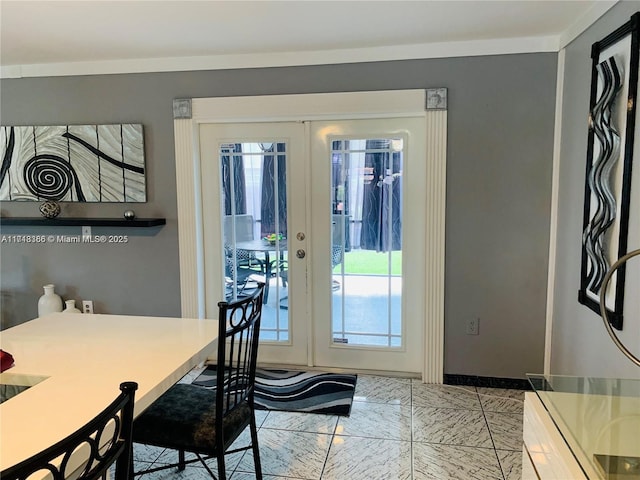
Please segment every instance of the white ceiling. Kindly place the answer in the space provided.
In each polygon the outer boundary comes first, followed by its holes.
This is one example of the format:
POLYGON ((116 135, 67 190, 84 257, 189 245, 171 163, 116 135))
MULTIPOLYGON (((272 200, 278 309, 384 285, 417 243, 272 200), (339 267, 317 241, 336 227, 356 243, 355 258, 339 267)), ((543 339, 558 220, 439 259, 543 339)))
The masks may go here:
POLYGON ((60 1, 0 0, 0 62, 4 76, 25 76, 43 74, 95 73, 120 71, 179 70, 202 67, 216 68, 376 60, 534 51, 556 51, 616 2, 590 0, 552 1, 406 1, 398 0, 376 1, 174 1, 60 1))

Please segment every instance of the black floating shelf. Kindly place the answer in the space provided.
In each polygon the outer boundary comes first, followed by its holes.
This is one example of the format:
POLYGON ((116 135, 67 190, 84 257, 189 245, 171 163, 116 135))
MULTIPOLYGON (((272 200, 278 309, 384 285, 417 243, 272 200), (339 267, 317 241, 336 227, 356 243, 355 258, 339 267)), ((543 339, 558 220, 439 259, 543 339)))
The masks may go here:
POLYGON ((152 227, 166 224, 166 218, 136 218, 129 220, 121 218, 58 218, 50 219, 38 217, 0 217, 0 225, 9 226, 83 226, 126 227, 152 227))

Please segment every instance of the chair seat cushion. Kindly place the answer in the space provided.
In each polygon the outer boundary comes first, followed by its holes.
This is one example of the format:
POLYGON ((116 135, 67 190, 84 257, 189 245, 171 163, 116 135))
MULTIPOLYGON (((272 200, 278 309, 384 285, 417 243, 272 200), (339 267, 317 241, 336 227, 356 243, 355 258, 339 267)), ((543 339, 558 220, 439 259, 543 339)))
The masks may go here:
MULTIPOLYGON (((133 438, 134 442, 207 454, 215 454, 217 447, 216 442, 215 413, 215 390, 205 388, 189 384, 175 384, 134 421, 133 438)), ((225 416, 223 431, 225 448, 236 439, 227 436, 232 432, 239 432, 250 423, 252 411, 246 400, 225 416)))

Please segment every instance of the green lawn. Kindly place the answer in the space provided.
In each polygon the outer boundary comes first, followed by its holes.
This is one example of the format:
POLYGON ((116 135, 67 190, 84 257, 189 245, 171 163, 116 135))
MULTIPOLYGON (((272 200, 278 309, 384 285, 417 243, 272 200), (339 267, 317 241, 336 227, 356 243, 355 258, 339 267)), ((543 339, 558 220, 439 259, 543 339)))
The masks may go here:
MULTIPOLYGON (((391 252, 391 275, 401 275, 402 251, 386 252, 377 252, 369 250, 354 250, 345 253, 344 268, 346 274, 359 274, 382 275, 388 274, 389 262, 389 257, 391 252)), ((340 273, 343 266, 339 265, 334 268, 334 273, 340 273)))

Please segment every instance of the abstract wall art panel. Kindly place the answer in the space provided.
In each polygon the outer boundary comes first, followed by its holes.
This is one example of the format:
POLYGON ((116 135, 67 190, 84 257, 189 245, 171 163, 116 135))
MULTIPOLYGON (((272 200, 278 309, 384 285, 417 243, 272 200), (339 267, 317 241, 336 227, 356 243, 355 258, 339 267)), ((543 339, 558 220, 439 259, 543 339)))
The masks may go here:
POLYGON ((107 125, 35 126, 0 126, 0 201, 41 201, 45 199, 69 202, 146 202, 146 192, 143 129, 141 124, 111 124, 107 125))
MULTIPOLYGON (((578 298, 580 302, 599 314, 601 305, 600 298, 601 290, 606 273, 614 262, 627 253, 631 199, 632 170, 635 146, 634 141, 636 126, 636 99, 638 82, 640 49, 639 44, 640 14, 634 14, 628 22, 592 46, 592 81, 591 86, 582 241, 582 254, 580 288, 578 298)), ((624 300, 625 270, 622 266, 613 275, 603 303, 613 328, 622 329, 624 300)))

